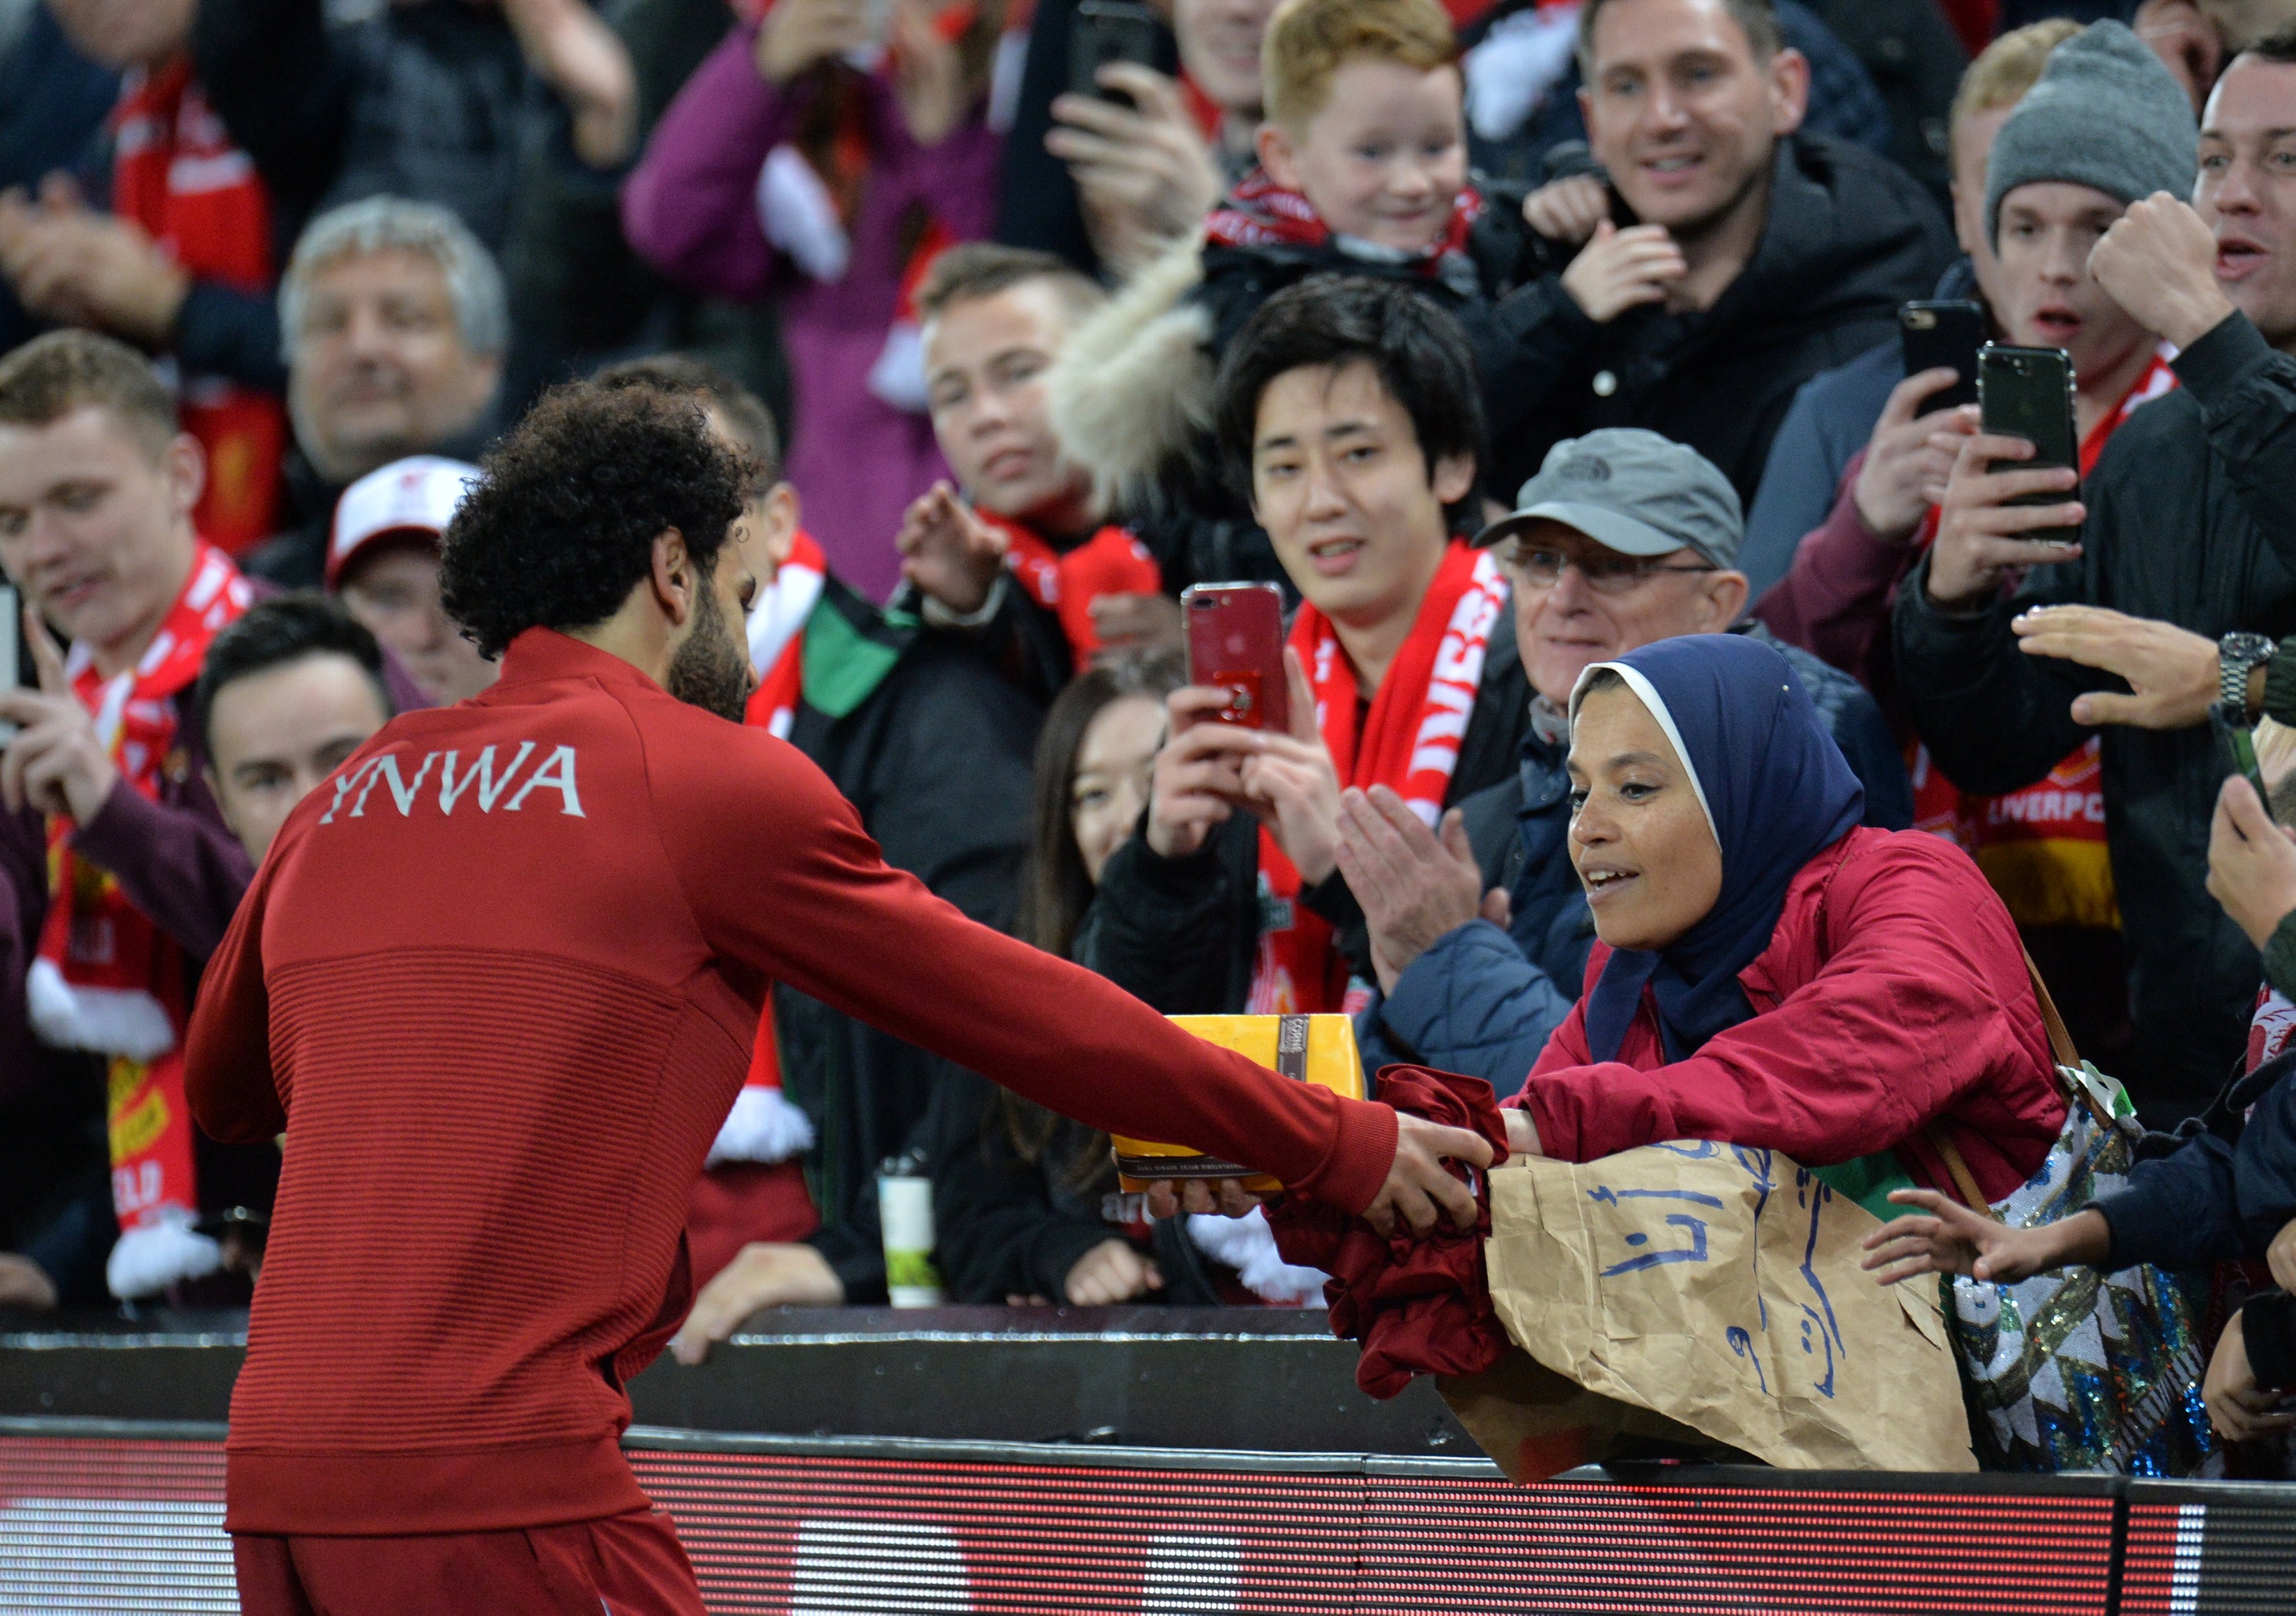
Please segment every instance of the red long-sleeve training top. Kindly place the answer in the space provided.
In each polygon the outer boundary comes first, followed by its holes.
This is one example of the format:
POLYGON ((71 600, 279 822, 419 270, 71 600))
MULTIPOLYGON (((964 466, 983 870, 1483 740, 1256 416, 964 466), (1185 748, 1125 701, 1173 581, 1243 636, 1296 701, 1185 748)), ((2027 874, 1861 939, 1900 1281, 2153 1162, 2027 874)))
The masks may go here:
POLYGON ((227 1527, 265 1534, 392 1535, 503 1529, 594 1518, 645 1506, 618 1445, 630 1412, 621 1384, 655 1354, 691 1300, 680 1234, 690 1187, 744 1076, 765 983, 777 978, 1099 1128, 1196 1145, 1353 1211, 1370 1203, 1393 1159, 1394 1114, 1277 1076, 1193 1037, 1101 978, 974 924, 882 861, 850 806, 795 748, 676 701, 620 658, 540 629, 509 648, 497 686, 473 702, 397 719, 293 813, 209 968, 191 1033, 187 1090, 201 1124, 226 1140, 287 1134, 284 1173, 230 1420, 227 1527))

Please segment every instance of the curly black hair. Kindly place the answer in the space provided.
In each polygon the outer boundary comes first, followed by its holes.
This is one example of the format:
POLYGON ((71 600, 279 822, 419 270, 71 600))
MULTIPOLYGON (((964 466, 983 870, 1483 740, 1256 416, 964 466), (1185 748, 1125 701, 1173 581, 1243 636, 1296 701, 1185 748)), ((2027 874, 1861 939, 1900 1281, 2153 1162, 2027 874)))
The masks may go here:
POLYGON ((647 387, 604 388, 579 381, 553 388, 481 462, 482 477, 466 494, 444 536, 440 580, 442 604, 485 656, 496 658, 518 634, 531 627, 582 628, 611 616, 650 569, 652 542, 667 529, 677 529, 696 565, 707 575, 741 510, 753 469, 709 433, 703 410, 695 396, 647 387))

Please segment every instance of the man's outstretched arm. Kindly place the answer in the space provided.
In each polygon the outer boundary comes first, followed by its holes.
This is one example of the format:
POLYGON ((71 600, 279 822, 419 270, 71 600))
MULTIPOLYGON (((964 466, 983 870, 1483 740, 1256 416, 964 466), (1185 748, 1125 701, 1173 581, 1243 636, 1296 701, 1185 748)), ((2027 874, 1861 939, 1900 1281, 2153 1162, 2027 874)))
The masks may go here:
POLYGON ((1474 1215, 1467 1190, 1439 1164, 1445 1155, 1487 1166, 1490 1149, 1477 1135, 1402 1118, 1382 1105, 1344 1100, 1316 1086, 1281 1079, 1245 1058, 1195 1038, 1101 977, 968 920, 908 876, 886 867, 850 806, 795 752, 753 732, 716 752, 709 775, 658 798, 667 849, 712 945, 808 993, 1098 1129, 1190 1146, 1275 1174, 1289 1187, 1381 1223, 1430 1227, 1439 1206, 1464 1224, 1474 1215))

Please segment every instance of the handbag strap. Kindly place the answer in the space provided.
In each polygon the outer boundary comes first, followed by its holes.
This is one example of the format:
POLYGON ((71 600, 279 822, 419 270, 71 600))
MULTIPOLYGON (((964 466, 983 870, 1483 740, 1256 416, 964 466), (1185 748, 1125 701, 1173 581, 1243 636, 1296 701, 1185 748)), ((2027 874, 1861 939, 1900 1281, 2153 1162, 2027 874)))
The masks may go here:
POLYGON ((1943 1161, 1958 1193, 1965 1205, 1980 1215, 1998 1219, 1954 1141, 1936 1122, 1924 1125, 1924 1139, 1943 1161))
POLYGON ((2082 1065, 2069 1031, 2030 953, 2021 947, 2055 1063, 2078 1072, 2082 1065))

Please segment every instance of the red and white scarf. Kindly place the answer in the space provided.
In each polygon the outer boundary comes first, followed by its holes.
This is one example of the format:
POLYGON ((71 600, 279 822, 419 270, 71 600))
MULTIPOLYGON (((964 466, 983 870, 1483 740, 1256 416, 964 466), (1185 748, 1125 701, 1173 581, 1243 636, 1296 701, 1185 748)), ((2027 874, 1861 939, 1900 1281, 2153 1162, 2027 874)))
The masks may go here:
MULTIPOLYGON (((1303 659, 1315 696, 1316 723, 1342 787, 1390 786, 1431 828, 1439 819, 1480 687, 1490 630, 1508 604, 1508 590, 1490 554, 1454 540, 1420 606, 1408 636, 1382 681, 1358 730, 1358 691, 1355 674, 1327 618, 1309 604, 1300 608, 1287 640, 1303 659)), ((1268 829, 1261 828, 1259 855, 1263 926, 1247 1009, 1255 1015, 1353 1011, 1347 964, 1328 924, 1300 903, 1301 878, 1268 829)))
POLYGON ((785 740, 792 730, 795 709, 801 694, 804 625, 819 600, 825 579, 825 556, 816 541, 801 529, 794 535, 791 552, 753 604, 748 619, 747 632, 752 667, 759 681, 746 707, 745 722, 785 740))
MULTIPOLYGON (((802 692, 804 626, 820 600, 825 579, 826 559, 817 542, 801 529, 794 535, 791 553, 753 604, 747 626, 750 655, 760 681, 745 710, 745 722, 787 740, 802 692)), ((746 1081, 709 1153, 706 1166, 728 1162, 775 1163, 809 1148, 814 1138, 809 1118, 784 1097, 770 999, 762 1012, 746 1081)))
MULTIPOLYGON (((184 1090, 183 1040, 188 1019, 191 965, 180 946, 132 905, 112 875, 74 854, 71 821, 59 815, 47 825, 50 904, 27 984, 32 1025, 46 1043, 108 1056, 108 1111, 115 1208, 122 1232, 106 1269, 110 1289, 123 1299, 152 1294, 175 1281, 213 1271, 221 1261, 215 1243, 191 1231, 199 1216, 193 1126, 184 1090)), ((66 663, 74 695, 92 713, 108 755, 131 788, 156 802, 164 779, 182 778, 174 698, 196 681, 210 641, 250 604, 249 586, 222 552, 202 543, 184 587, 137 666, 107 680, 97 673, 86 646, 75 643, 66 663)))
MULTIPOLYGON (((131 72, 112 118, 114 149, 111 206, 116 216, 136 222, 188 273, 250 293, 266 292, 272 282, 272 236, 267 192, 249 156, 236 146, 193 79, 187 56, 156 72, 131 72)), ((179 411, 183 426, 206 451, 209 475, 193 519, 202 536, 235 554, 275 532, 286 431, 285 413, 276 398, 215 375, 183 377, 179 411)))
POLYGON ((1021 585, 1038 605, 1056 614, 1079 666, 1087 665, 1101 647, 1091 609, 1093 603, 1108 595, 1158 592, 1161 587, 1160 568, 1149 552, 1128 530, 1113 525, 1103 526, 1088 539, 1064 552, 1058 551, 1030 527, 978 509, 974 514, 1007 540, 1006 564, 1021 585))
MULTIPOLYGON (((1263 169, 1254 168, 1206 218, 1207 243, 1237 247, 1284 246, 1315 249, 1334 244, 1334 234, 1303 194, 1277 184, 1263 169)), ((1471 230, 1485 206, 1479 193, 1471 187, 1460 191, 1443 239, 1421 255, 1396 255, 1399 261, 1414 258, 1421 273, 1431 277, 1443 273, 1455 255, 1464 256, 1471 230)), ((1380 250, 1343 238, 1349 249, 1359 253, 1380 250)))

